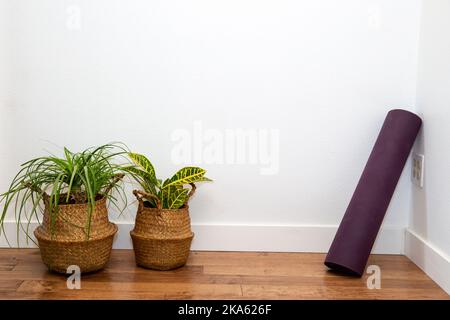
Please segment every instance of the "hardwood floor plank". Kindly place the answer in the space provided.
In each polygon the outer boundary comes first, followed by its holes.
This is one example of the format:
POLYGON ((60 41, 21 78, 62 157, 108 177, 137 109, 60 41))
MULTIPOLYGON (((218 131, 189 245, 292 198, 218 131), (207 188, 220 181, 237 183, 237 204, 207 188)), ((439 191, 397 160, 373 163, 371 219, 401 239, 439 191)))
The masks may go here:
POLYGON ((445 293, 436 293, 434 289, 412 288, 400 288, 396 289, 388 288, 383 288, 379 290, 374 289, 370 290, 364 287, 353 287, 341 286, 337 287, 323 286, 298 286, 294 285, 278 286, 264 285, 266 286, 256 285, 244 285, 243 288, 244 297, 251 299, 449 299, 445 293))
POLYGON ((14 292, 19 288, 23 281, 19 280, 0 280, 0 298, 2 294, 2 293, 9 292, 14 292))
POLYGON ((324 255, 311 253, 268 253, 246 252, 192 252, 186 266, 178 269, 164 272, 140 268, 135 265, 133 250, 113 250, 110 262, 105 269, 97 273, 83 275, 81 281, 81 290, 68 290, 66 283, 67 276, 48 272, 42 262, 38 249, 0 249, 0 299, 449 299, 448 295, 406 257, 395 255, 372 255, 368 263, 381 266, 381 290, 368 290, 366 283, 368 275, 359 278, 344 276, 328 271, 323 264, 324 255))

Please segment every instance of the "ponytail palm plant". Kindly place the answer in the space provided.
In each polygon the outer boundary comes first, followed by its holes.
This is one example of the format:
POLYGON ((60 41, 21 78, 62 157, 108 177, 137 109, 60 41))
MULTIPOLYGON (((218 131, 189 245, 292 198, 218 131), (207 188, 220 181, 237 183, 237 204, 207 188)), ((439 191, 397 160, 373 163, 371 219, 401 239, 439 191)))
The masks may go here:
POLYGON ((63 157, 49 156, 41 157, 25 162, 5 193, 0 195, 0 204, 4 204, 0 217, 0 223, 3 233, 5 219, 9 208, 13 207, 15 211, 15 218, 17 225, 17 229, 22 228, 25 232, 28 238, 32 240, 29 234, 29 226, 34 216, 39 223, 39 214, 43 211, 42 202, 43 200, 50 217, 52 233, 58 214, 60 205, 81 204, 87 204, 87 215, 85 231, 88 240, 91 227, 91 219, 96 201, 104 197, 108 198, 110 203, 120 209, 118 205, 118 198, 112 195, 111 191, 115 190, 121 199, 125 199, 123 189, 118 182, 124 177, 120 165, 115 163, 115 158, 126 153, 126 146, 118 144, 108 144, 74 153, 65 148, 63 157), (26 228, 22 224, 25 220, 26 228))
POLYGON ((195 182, 213 181, 205 176, 207 170, 197 167, 186 167, 181 169, 170 178, 163 181, 157 178, 154 167, 148 158, 143 155, 135 153, 127 153, 133 164, 134 165, 123 167, 123 170, 129 173, 142 187, 144 191, 133 191, 136 196, 140 195, 146 199, 146 204, 151 207, 161 209, 178 209, 185 205, 195 190, 195 182), (192 187, 185 187, 189 185, 192 187))

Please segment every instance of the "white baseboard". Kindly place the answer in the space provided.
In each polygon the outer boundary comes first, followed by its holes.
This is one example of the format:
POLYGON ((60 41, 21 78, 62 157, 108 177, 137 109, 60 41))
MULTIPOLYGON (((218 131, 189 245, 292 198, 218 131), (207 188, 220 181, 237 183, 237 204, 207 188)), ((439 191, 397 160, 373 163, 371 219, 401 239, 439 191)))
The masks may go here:
MULTIPOLYGON (((193 224, 192 228, 195 235, 192 245, 192 250, 209 251, 255 251, 278 252, 314 252, 323 253, 327 252, 337 230, 337 226, 317 225, 276 226, 270 225, 228 225, 206 224, 193 224)), ((386 227, 381 229, 373 250, 374 254, 403 254, 404 242, 404 227, 386 227)), ((117 223, 119 230, 114 242, 114 249, 131 249, 132 245, 129 233, 133 227, 133 223, 123 222, 117 223)), ((12 246, 16 246, 16 233, 17 227, 14 221, 5 222, 5 230, 12 246)), ((20 247, 35 247, 32 242, 26 243, 25 238, 21 233, 20 247)), ((0 236, 0 247, 8 247, 5 238, 0 236)), ((29 229, 33 230, 37 224, 33 224, 29 229)))
POLYGON ((419 267, 444 290, 450 295, 450 257, 441 252, 428 242, 410 229, 406 229, 405 234, 405 255, 419 267))

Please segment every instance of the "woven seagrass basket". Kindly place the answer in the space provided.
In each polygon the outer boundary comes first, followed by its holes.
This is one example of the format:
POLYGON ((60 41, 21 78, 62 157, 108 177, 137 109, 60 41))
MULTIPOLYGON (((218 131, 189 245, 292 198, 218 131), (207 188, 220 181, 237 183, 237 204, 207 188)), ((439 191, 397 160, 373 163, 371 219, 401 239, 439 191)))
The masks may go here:
POLYGON ((58 213, 52 229, 48 205, 48 194, 44 198, 45 209, 42 224, 34 230, 34 234, 38 241, 42 259, 45 265, 52 271, 60 273, 66 273, 69 266, 74 265, 79 266, 82 273, 97 271, 103 268, 109 260, 114 236, 117 231, 117 226, 109 221, 105 197, 95 202, 95 206, 92 213, 89 237, 87 235, 86 226, 89 218, 87 204, 70 204, 58 206, 58 213))
POLYGON ((135 228, 130 233, 132 238, 136 261, 137 265, 146 268, 160 270, 171 270, 185 265, 189 256, 191 244, 194 234, 191 230, 191 223, 189 215, 189 208, 187 202, 181 209, 170 209, 152 208, 145 206, 143 199, 139 194, 143 194, 135 190, 134 193, 138 199, 139 203, 136 219, 135 228))

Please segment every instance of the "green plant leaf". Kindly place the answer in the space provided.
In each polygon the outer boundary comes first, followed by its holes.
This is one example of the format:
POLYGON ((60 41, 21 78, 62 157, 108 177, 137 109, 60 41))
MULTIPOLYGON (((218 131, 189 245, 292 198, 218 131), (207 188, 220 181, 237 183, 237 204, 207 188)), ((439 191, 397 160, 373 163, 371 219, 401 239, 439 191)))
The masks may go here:
POLYGON ((73 187, 75 177, 77 173, 77 165, 75 165, 73 169, 72 174, 70 180, 68 184, 66 200, 67 203, 69 201, 71 192, 73 187))
POLYGON ((131 159, 136 165, 140 166, 143 170, 144 171, 150 175, 152 179, 156 181, 156 174, 153 166, 148 158, 143 155, 135 153, 128 153, 128 154, 131 159))
POLYGON ((89 238, 91 229, 92 217, 95 206, 95 195, 93 191, 93 188, 92 183, 89 177, 89 167, 84 167, 85 181, 84 179, 86 191, 88 198, 88 217, 86 225, 86 233, 88 238, 89 238))
POLYGON ((64 146, 64 151, 66 158, 66 162, 67 168, 70 170, 68 171, 72 170, 73 165, 72 160, 72 156, 69 150, 65 147, 64 146))
POLYGON ((203 177, 200 178, 192 182, 212 182, 213 180, 209 178, 203 176, 203 177))
POLYGON ((121 169, 133 175, 145 180, 153 181, 153 177, 149 173, 145 171, 140 169, 133 166, 126 166, 128 167, 124 167, 121 169))
POLYGON ((169 179, 164 182, 162 188, 164 189, 172 186, 183 185, 203 181, 210 181, 210 179, 204 177, 206 170, 198 167, 185 167, 178 171, 173 177, 169 179))
POLYGON ((183 205, 186 201, 188 198, 188 194, 189 190, 187 189, 180 188, 176 186, 172 186, 164 189, 161 192, 161 197, 162 205, 164 209, 177 209, 183 206, 183 205))
POLYGON ((121 168, 124 171, 130 173, 133 178, 143 187, 145 191, 150 192, 154 194, 156 193, 156 187, 158 182, 154 180, 152 176, 148 173, 140 169, 133 166, 129 166, 121 168))

